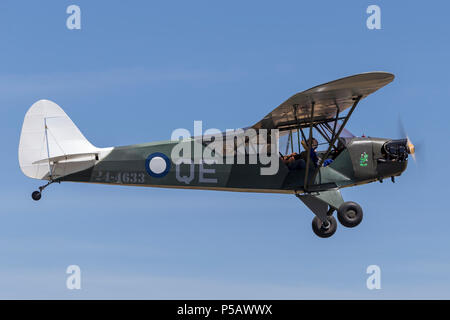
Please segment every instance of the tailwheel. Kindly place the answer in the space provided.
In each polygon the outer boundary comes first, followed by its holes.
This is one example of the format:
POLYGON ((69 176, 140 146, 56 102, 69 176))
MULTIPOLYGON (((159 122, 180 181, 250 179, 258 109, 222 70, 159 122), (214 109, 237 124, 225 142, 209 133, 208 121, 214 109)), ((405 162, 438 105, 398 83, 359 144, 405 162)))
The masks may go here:
POLYGON ((55 182, 61 183, 60 182, 59 180, 51 180, 46 184, 44 185, 39 187, 39 191, 35 191, 31 193, 33 194, 31 195, 33 200, 37 201, 41 199, 43 190, 51 184, 55 182))
POLYGON ((326 221, 322 222, 317 216, 315 216, 312 222, 312 226, 314 233, 318 236, 322 238, 327 238, 332 236, 336 231, 337 227, 337 223, 336 219, 332 216, 328 216, 326 221))
POLYGON ((355 227, 361 223, 363 217, 363 213, 362 209, 357 203, 349 201, 350 202, 344 202, 339 208, 337 214, 338 219, 341 224, 346 227, 351 228, 355 227))
POLYGON ((40 191, 34 191, 32 194, 32 199, 36 201, 40 200, 42 195, 40 191))

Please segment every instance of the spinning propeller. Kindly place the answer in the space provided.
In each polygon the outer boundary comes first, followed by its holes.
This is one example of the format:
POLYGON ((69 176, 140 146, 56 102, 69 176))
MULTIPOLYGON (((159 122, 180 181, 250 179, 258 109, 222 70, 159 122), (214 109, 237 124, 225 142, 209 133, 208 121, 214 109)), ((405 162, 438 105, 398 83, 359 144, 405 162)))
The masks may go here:
POLYGON ((412 157, 415 163, 417 163, 415 151, 415 145, 413 144, 406 131, 402 121, 400 117, 399 119, 399 125, 401 132, 401 136, 407 140, 407 144, 406 144, 408 155, 409 153, 412 157))

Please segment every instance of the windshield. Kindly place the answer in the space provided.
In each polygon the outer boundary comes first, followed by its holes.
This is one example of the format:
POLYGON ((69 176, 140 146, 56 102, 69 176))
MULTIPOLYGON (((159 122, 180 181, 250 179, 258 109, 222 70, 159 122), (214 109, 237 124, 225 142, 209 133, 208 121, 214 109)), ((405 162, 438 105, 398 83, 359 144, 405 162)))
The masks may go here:
MULTIPOLYGON (((349 130, 344 127, 341 132, 340 137, 345 139, 346 138, 353 138, 356 136, 352 134, 349 130)), ((338 123, 337 126, 336 131, 338 131, 342 124, 340 123, 338 123)))

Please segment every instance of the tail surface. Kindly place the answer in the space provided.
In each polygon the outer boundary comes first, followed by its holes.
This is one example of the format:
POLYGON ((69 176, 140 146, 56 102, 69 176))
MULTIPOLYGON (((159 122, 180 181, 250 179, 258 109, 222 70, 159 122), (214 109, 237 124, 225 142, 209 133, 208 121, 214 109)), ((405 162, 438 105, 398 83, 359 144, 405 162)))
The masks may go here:
POLYGON ((30 107, 25 116, 21 132, 18 157, 21 170, 27 177, 38 179, 53 180, 66 175, 87 169, 95 164, 110 148, 106 149, 98 148, 92 145, 84 136, 63 110, 54 102, 47 100, 39 100, 30 107))

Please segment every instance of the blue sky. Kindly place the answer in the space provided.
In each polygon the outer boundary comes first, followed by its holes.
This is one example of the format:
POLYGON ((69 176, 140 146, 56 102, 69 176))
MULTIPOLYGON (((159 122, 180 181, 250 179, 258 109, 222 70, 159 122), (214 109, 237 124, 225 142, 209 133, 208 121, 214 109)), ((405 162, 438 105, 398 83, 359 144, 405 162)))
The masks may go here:
POLYGON ((0 298, 316 298, 450 298, 450 247, 447 162, 448 156, 450 81, 448 25, 448 2, 340 1, 301 2, 297 1, 127 1, 2 1, 0 5, 0 34, 2 41, 0 76, 0 96, 3 182, 0 188, 0 298), (354 134, 398 138, 398 116, 402 117, 411 139, 419 145, 419 164, 412 164, 394 185, 387 181, 343 190, 344 199, 359 202, 364 208, 364 222, 354 230, 341 227, 331 239, 318 239, 311 231, 312 214, 295 196, 145 188, 63 183, 47 188, 41 201, 35 203, 29 195, 42 182, 24 177, 18 167, 17 152, 21 126, 26 111, 37 99, 50 99, 61 105, 93 145, 103 147, 169 139, 173 128, 192 128, 194 120, 203 120, 205 127, 222 129, 243 127, 255 123, 292 94, 347 75, 378 70, 395 73, 394 82, 361 102, 347 126, 354 134), (67 265, 80 265, 83 289, 70 291, 65 286, 67 265), (366 267, 372 264, 381 266, 382 290, 366 289, 366 267), (371 4, 380 5, 382 30, 366 29, 366 7, 371 4), (81 30, 66 29, 66 8, 73 3, 81 6, 81 30))

